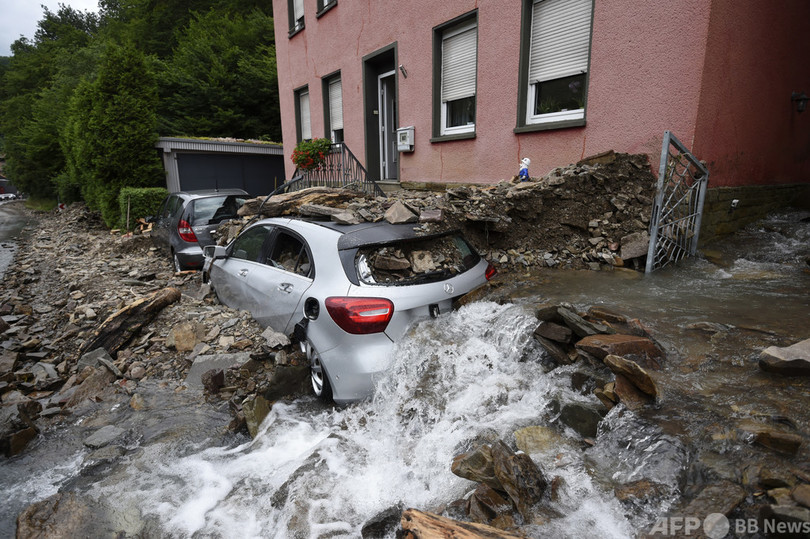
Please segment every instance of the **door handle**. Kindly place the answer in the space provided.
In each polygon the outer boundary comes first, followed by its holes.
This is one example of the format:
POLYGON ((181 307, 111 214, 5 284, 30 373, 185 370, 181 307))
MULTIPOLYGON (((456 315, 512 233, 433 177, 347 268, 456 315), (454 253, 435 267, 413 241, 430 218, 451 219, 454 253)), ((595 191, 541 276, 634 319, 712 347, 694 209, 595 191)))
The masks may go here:
POLYGON ((291 283, 282 283, 278 286, 278 290, 284 292, 288 294, 291 293, 294 287, 291 283))
POLYGON ((242 269, 238 271, 239 276, 244 277, 248 274, 248 269, 242 269))

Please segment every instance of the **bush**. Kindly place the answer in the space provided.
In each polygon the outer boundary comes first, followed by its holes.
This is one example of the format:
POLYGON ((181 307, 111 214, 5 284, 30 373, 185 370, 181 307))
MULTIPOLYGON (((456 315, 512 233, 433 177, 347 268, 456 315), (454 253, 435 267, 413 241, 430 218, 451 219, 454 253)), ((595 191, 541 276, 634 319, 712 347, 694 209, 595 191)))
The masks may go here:
POLYGON ((132 229, 139 218, 144 218, 156 215, 164 198, 168 195, 168 190, 164 188, 138 188, 126 187, 121 189, 118 199, 120 210, 120 223, 122 228, 132 229), (129 221, 127 224, 127 209, 129 203, 129 221))

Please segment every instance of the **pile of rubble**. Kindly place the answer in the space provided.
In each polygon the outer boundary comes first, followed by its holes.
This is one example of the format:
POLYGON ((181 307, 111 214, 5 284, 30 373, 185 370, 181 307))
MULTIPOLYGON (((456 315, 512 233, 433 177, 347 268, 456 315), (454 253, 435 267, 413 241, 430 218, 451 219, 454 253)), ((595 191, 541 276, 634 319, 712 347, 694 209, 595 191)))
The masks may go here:
POLYGON ((461 230, 479 252, 505 269, 518 269, 530 267, 552 267, 595 270, 626 266, 642 270, 649 243, 648 230, 656 184, 646 154, 632 155, 608 152, 566 167, 554 169, 546 176, 522 182, 516 178, 490 186, 456 186, 442 192, 420 191, 400 191, 387 198, 373 198, 348 190, 312 188, 275 196, 262 205, 264 198, 260 197, 245 205, 238 213, 244 218, 224 223, 219 232, 219 242, 224 245, 251 219, 261 211, 262 217, 295 216, 329 220, 342 224, 385 221, 393 223, 413 223, 418 232, 426 234, 455 229, 461 230))

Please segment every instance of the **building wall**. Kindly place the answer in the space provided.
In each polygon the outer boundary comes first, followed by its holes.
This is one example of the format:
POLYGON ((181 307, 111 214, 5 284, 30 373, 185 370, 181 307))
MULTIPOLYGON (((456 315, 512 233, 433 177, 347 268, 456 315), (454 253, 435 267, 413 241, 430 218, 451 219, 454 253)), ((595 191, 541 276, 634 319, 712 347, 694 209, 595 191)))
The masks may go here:
POLYGON ((793 91, 803 91, 810 94, 810 72, 806 55, 810 49, 810 4, 805 0, 781 0, 775 3, 764 3, 753 0, 714 0, 710 19, 706 57, 693 153, 707 161, 710 171, 710 186, 767 185, 810 182, 810 111, 799 114, 789 99, 793 91))
MULTIPOLYGON (((531 158, 530 174, 540 177, 552 169, 607 150, 649 154, 655 171, 664 130, 670 130, 712 166, 712 180, 728 186, 752 181, 748 174, 736 174, 735 165, 744 151, 758 182, 807 182, 807 145, 786 136, 768 145, 769 156, 753 157, 755 132, 770 121, 766 110, 754 120, 742 119, 743 113, 764 99, 774 100, 767 108, 780 108, 789 97, 790 88, 752 96, 763 80, 750 80, 750 72, 736 70, 740 55, 750 61, 754 70, 764 68, 785 85, 796 84, 781 72, 799 63, 801 53, 795 51, 783 66, 771 65, 770 55, 787 51, 791 37, 783 36, 778 46, 762 46, 765 36, 756 24, 774 7, 746 0, 743 9, 734 0, 696 0, 640 2, 627 0, 595 1, 586 127, 514 134, 517 113, 521 2, 492 0, 381 2, 352 2, 339 0, 337 6, 316 19, 316 0, 304 0, 306 28, 289 39, 286 0, 274 0, 279 78, 287 177, 295 170, 290 158, 296 139, 294 89, 309 85, 313 136, 324 136, 321 78, 340 69, 343 82, 345 142, 362 161, 365 151, 362 57, 395 42, 398 62, 408 71, 407 79, 398 71, 399 126, 415 125, 415 152, 400 155, 400 181, 493 183, 517 174, 520 157, 531 158), (478 12, 478 60, 476 138, 469 140, 430 143, 432 128, 432 28, 477 8, 478 12), (766 180, 768 170, 758 163, 779 161, 776 176, 766 180), (744 50, 737 50, 740 30, 749 31, 744 50), (754 63, 759 51, 768 57, 754 63), (780 156, 787 144, 792 154, 780 156)), ((807 2, 790 0, 789 4, 805 18, 804 24, 782 15, 783 25, 771 32, 800 31, 807 37, 807 2)), ((805 118, 792 118, 794 132, 805 133, 796 122, 810 119, 810 111, 805 118)))

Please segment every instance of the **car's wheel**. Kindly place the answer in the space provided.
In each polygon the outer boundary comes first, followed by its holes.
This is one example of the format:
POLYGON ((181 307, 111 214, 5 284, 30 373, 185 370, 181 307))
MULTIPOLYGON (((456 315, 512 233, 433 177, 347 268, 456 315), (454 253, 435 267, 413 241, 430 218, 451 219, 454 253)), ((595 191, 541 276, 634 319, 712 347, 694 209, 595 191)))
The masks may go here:
POLYGON ((332 401, 332 390, 327 373, 322 363, 319 355, 309 343, 307 343, 307 353, 310 363, 311 382, 314 394, 318 397, 328 402, 332 401))
POLYGON ((176 253, 172 250, 172 256, 173 264, 175 272, 180 272, 185 270, 185 268, 181 263, 176 253))

